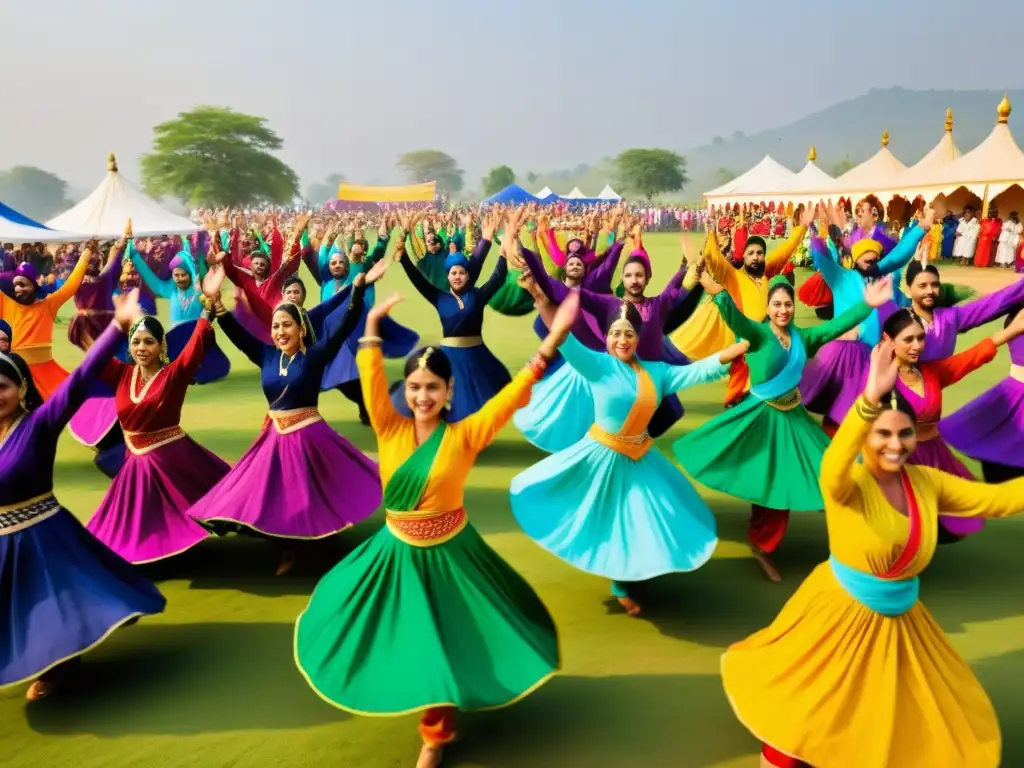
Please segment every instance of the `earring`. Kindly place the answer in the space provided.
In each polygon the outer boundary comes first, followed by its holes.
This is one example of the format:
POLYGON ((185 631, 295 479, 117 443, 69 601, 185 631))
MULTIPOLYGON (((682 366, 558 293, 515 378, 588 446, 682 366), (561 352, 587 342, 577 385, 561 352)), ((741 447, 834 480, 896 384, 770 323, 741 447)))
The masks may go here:
POLYGON ((162 345, 159 359, 162 366, 170 365, 170 361, 167 352, 166 340, 162 345))
POLYGON ((23 382, 19 389, 19 407, 26 411, 25 405, 25 401, 27 396, 27 384, 23 382))
POLYGON ((446 398, 445 404, 445 408, 450 410, 453 397, 454 387, 453 385, 449 387, 448 394, 446 398))

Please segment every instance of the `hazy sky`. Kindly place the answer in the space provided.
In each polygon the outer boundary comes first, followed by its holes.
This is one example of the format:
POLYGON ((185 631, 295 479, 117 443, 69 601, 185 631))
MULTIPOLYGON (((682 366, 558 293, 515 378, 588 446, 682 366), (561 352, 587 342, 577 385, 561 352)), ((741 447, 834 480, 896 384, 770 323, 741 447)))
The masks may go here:
POLYGON ((571 167, 636 146, 661 146, 682 150, 739 129, 749 133, 787 122, 876 87, 941 88, 1020 87, 1024 1, 991 0, 985 4, 885 2, 822 3, 803 0, 688 2, 681 0, 369 0, 35 0, 0 0, 4 65, 0 73, 0 166, 36 165, 60 174, 75 186, 90 189, 103 177, 107 152, 115 150, 128 177, 137 178, 137 158, 150 148, 152 126, 198 104, 221 105, 266 117, 286 141, 282 156, 307 184, 337 170, 356 182, 396 182, 396 156, 413 148, 438 148, 457 157, 472 188, 490 166, 506 163, 521 173, 571 167))

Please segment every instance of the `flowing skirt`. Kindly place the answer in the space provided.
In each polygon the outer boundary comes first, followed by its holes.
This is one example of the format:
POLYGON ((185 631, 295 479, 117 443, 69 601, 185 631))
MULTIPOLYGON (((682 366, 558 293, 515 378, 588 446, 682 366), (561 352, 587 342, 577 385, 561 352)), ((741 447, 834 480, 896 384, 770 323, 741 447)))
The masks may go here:
POLYGON ((91 388, 88 396, 69 421, 68 430, 77 441, 89 447, 95 447, 102 442, 118 424, 118 419, 115 400, 112 390, 101 382, 96 382, 91 388))
POLYGON ((800 391, 804 405, 809 412, 825 416, 837 424, 841 423, 849 410, 863 391, 870 362, 871 349, 866 343, 850 340, 834 340, 823 345, 813 358, 807 361, 801 378, 800 391))
POLYGON ((708 487, 760 506, 781 510, 814 511, 824 509, 819 486, 819 468, 829 438, 801 405, 785 412, 749 394, 744 400, 678 440, 673 446, 676 458, 694 480, 708 487))
POLYGON ((716 304, 708 298, 705 302, 699 305, 690 318, 670 337, 673 344, 684 354, 692 360, 699 360, 721 351, 735 342, 735 336, 723 320, 716 304))
POLYGON ((164 610, 165 600, 155 586, 143 577, 129 564, 100 543, 64 508, 54 515, 26 528, 0 536, 0 638, 0 687, 17 684, 33 679, 46 671, 91 649, 107 638, 116 629, 138 616, 158 614, 164 610))
POLYGON ((717 544, 716 522, 712 512, 685 477, 655 448, 636 461, 599 443, 588 435, 571 447, 550 456, 516 476, 510 486, 512 512, 525 533, 545 549, 580 570, 622 582, 644 581, 670 572, 693 572, 711 558, 717 544))
POLYGON ((86 527, 99 540, 127 561, 138 564, 160 560, 182 553, 209 536, 208 532, 185 513, 227 474, 230 466, 187 436, 141 455, 128 451, 126 461, 86 527))
POLYGON ((382 493, 378 467, 322 420, 295 431, 281 435, 273 424, 267 425, 250 448, 221 480, 189 510, 189 516, 205 527, 218 533, 247 530, 271 537, 297 539, 318 539, 333 535, 367 518, 381 505, 382 493))
MULTIPOLYGON (((365 324, 369 308, 366 308, 355 330, 348 338, 338 354, 324 370, 321 386, 322 391, 336 388, 348 382, 358 380, 359 376, 355 361, 359 338, 365 335, 365 324)), ((404 358, 414 350, 419 339, 419 334, 386 316, 380 319, 379 332, 382 340, 381 345, 383 356, 390 359, 404 358)))
MULTIPOLYGON (((441 347, 452 365, 454 388, 448 419, 448 423, 455 423, 475 413, 511 380, 509 372, 484 343, 471 347, 441 347)), ((404 386, 398 386, 391 393, 392 402, 397 411, 405 417, 413 416, 405 401, 404 386)))
POLYGON ((531 444, 549 453, 555 453, 571 446, 585 435, 595 421, 593 392, 590 385, 571 365, 563 363, 551 374, 533 386, 529 403, 514 413, 513 420, 515 425, 531 444))
POLYGON ((828 562, 818 566, 791 597, 771 625, 727 649, 720 664, 724 689, 738 719, 758 740, 811 765, 832 768, 885 768, 899 766, 929 768, 995 768, 1001 761, 1001 736, 993 705, 966 662, 957 654, 934 619, 920 601, 901 617, 884 617, 859 604, 839 586, 828 562))
POLYGON ((516 703, 556 674, 561 664, 556 627, 549 612, 527 582, 488 546, 470 524, 451 540, 432 547, 409 546, 384 528, 354 551, 321 580, 296 624, 294 645, 297 667, 318 695, 339 708, 359 714, 399 715, 438 706, 453 706, 462 711, 497 708, 516 703))
POLYGON ((488 303, 490 307, 499 313, 508 316, 524 316, 531 313, 535 310, 535 301, 528 291, 519 285, 518 280, 523 271, 509 267, 505 281, 488 303))
MULTIPOLYGON (((218 345, 214 336, 205 347, 202 363, 194 377, 194 383, 200 385, 212 383, 226 377, 230 371, 230 361, 218 345)), ((192 337, 197 321, 192 320, 180 323, 167 332, 166 338, 168 358, 172 361, 178 358, 192 337)))
POLYGON ((81 349, 87 350, 109 325, 114 318, 114 310, 89 310, 88 314, 84 314, 79 310, 71 320, 68 330, 68 341, 81 349))
POLYGON ((947 443, 960 452, 976 460, 1024 468, 1024 382, 1011 378, 1007 378, 941 421, 939 427, 940 433, 947 443))

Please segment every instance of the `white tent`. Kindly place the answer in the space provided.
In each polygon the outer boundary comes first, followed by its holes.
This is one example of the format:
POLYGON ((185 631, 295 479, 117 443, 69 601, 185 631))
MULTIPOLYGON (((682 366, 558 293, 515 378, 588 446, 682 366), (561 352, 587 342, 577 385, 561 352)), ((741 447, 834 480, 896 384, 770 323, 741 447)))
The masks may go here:
POLYGON ((561 196, 564 199, 587 199, 587 196, 580 190, 578 186, 574 186, 574 188, 567 195, 561 196))
POLYGON ((810 190, 820 197, 841 196, 850 197, 856 194, 876 193, 880 190, 891 189, 905 174, 907 167, 891 153, 888 147, 890 139, 887 129, 881 137, 881 148, 869 159, 840 176, 828 185, 823 185, 819 190, 810 190))
POLYGON ((606 184, 597 197, 602 200, 615 201, 621 200, 621 196, 608 184, 606 184))
POLYGON ((771 197, 773 192, 789 182, 796 174, 773 159, 770 155, 766 155, 759 163, 742 175, 704 195, 708 205, 716 205, 757 202, 771 197))
POLYGON ((166 211, 120 175, 115 157, 112 152, 108 158, 108 172, 105 178, 89 197, 66 212, 47 222, 48 227, 84 233, 91 237, 110 239, 119 237, 123 234, 127 220, 131 218, 134 236, 144 237, 168 234, 188 234, 198 231, 199 227, 190 220, 166 211))
POLYGON ((82 236, 48 228, 0 202, 0 243, 33 243, 76 242, 84 239, 82 236))
POLYGON ((834 183, 835 179, 816 165, 816 148, 812 145, 808 153, 806 165, 774 193, 770 195, 770 199, 775 200, 782 198, 784 202, 805 202, 800 199, 802 193, 820 189, 834 183))
POLYGON ((541 199, 547 198, 554 193, 547 185, 541 191, 537 192, 535 196, 541 199))
POLYGON ((910 181, 914 177, 926 174, 930 175, 947 166, 959 158, 962 154, 956 144, 952 136, 953 126, 953 114, 952 109, 947 109, 945 123, 945 128, 943 136, 939 143, 914 165, 909 168, 904 178, 910 181))

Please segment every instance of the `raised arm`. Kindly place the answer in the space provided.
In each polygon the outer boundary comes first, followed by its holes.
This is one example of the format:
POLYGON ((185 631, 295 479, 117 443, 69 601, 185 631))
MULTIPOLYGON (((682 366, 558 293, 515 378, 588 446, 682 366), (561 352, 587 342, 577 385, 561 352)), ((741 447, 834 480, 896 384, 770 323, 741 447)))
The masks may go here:
POLYGON ((729 292, 734 292, 736 288, 736 270, 721 251, 716 234, 712 229, 708 234, 703 251, 705 267, 715 280, 729 292))
POLYGON ((476 412, 454 425, 467 446, 478 452, 486 448, 508 422, 516 411, 529 403, 532 386, 541 376, 533 366, 527 366, 515 375, 509 384, 505 386, 476 412))
POLYGON ((879 410, 877 404, 871 404, 862 394, 848 412, 824 453, 819 474, 819 485, 827 506, 829 499, 841 505, 849 501, 856 489, 856 478, 865 471, 858 461, 862 446, 870 430, 875 417, 879 410))
POLYGON ((126 245, 120 245, 116 244, 109 249, 107 261, 100 273, 101 278, 105 280, 113 280, 120 274, 124 254, 126 249, 126 245))
POLYGON ((735 335, 750 342, 751 349, 759 349, 771 333, 763 324, 754 322, 748 318, 740 311, 727 291, 723 291, 715 296, 713 300, 718 308, 723 319, 735 335))
POLYGON ((824 323, 800 330, 805 345, 807 357, 812 357, 825 344, 842 336, 847 332, 860 325, 870 316, 872 309, 866 302, 862 301, 855 304, 834 318, 824 323))
POLYGON ((194 328, 190 338, 183 350, 170 365, 170 370, 188 381, 192 379, 201 366, 206 351, 214 339, 214 329, 212 323, 213 314, 205 310, 194 328))
POLYGON ((525 262, 537 285, 548 299, 550 301, 557 304, 562 302, 570 289, 560 282, 547 274, 539 254, 523 246, 521 250, 525 262))
POLYGON ((353 284, 349 303, 340 321, 336 324, 325 323, 325 336, 317 341, 308 351, 310 358, 321 360, 333 359, 338 353, 345 342, 355 329, 361 319, 366 285, 360 278, 353 284))
POLYGON ((921 467, 936 486, 938 493, 938 505, 942 514, 955 517, 1002 518, 1013 516, 1024 512, 1024 477, 996 484, 991 484, 969 480, 930 468, 921 467))
POLYGON ((484 285, 478 289, 481 301, 485 303, 489 301, 505 283, 508 273, 508 264, 505 256, 501 255, 498 260, 492 273, 484 285))
POLYGON ((810 250, 812 258, 812 264, 821 275, 831 290, 835 291, 843 276, 843 268, 840 263, 838 250, 830 238, 821 236, 817 234, 813 234, 810 241, 810 250))
POLYGON ((145 258, 137 255, 130 261, 143 281, 152 292, 157 296, 166 299, 170 299, 174 294, 175 287, 172 280, 162 280, 154 273, 145 258))
POLYGON ((380 437, 386 437, 403 421, 403 417, 396 411, 390 399, 389 387, 383 364, 383 355, 379 340, 360 340, 360 348, 356 356, 356 361, 363 398, 374 432, 380 437))
POLYGON ((89 262, 92 257, 91 249, 85 248, 74 268, 64 283, 44 299, 46 303, 54 313, 75 294, 83 282, 89 262))
POLYGON ((787 240, 766 255, 765 268, 765 276, 770 277, 781 272, 792 257, 802 242, 807 232, 807 226, 802 223, 794 226, 787 240))
POLYGON ((410 281, 423 298, 436 307, 440 292, 426 277, 413 262, 407 252, 403 252, 400 259, 401 264, 410 281))
POLYGON ((1020 278, 1014 283, 995 292, 954 308, 958 324, 958 332, 963 332, 983 325, 1000 316, 1005 314, 1017 304, 1024 302, 1024 278, 1020 278))
POLYGON ((904 268, 913 258, 917 250, 918 245, 927 233, 927 229, 915 224, 908 227, 903 236, 889 252, 878 261, 877 268, 883 274, 888 274, 904 268))
POLYGON ((271 348, 249 334, 247 330, 241 326, 230 312, 224 312, 217 315, 220 326, 230 341, 256 366, 262 368, 266 351, 271 348))
POLYGON ((617 241, 608 248, 603 256, 599 257, 600 261, 597 266, 592 268, 584 280, 584 287, 597 293, 612 294, 612 282, 619 263, 624 246, 624 241, 617 241))
POLYGON ((665 363, 658 364, 664 368, 662 383, 664 393, 677 392, 695 386, 715 381, 723 377, 728 371, 728 363, 722 363, 722 353, 716 353, 699 361, 686 365, 672 365, 665 363))
POLYGON ((607 376, 613 369, 615 362, 605 351, 598 351, 592 350, 582 343, 574 334, 570 334, 558 349, 567 362, 587 381, 595 382, 607 376))
POLYGON ((331 297, 326 300, 321 302, 312 308, 307 313, 314 327, 322 327, 322 323, 348 300, 352 287, 350 284, 335 292, 331 297))
POLYGON ((993 360, 997 353, 996 344, 990 339, 985 339, 966 350, 951 356, 943 360, 933 362, 926 365, 937 371, 939 375, 940 386, 944 388, 954 385, 972 372, 993 360))

